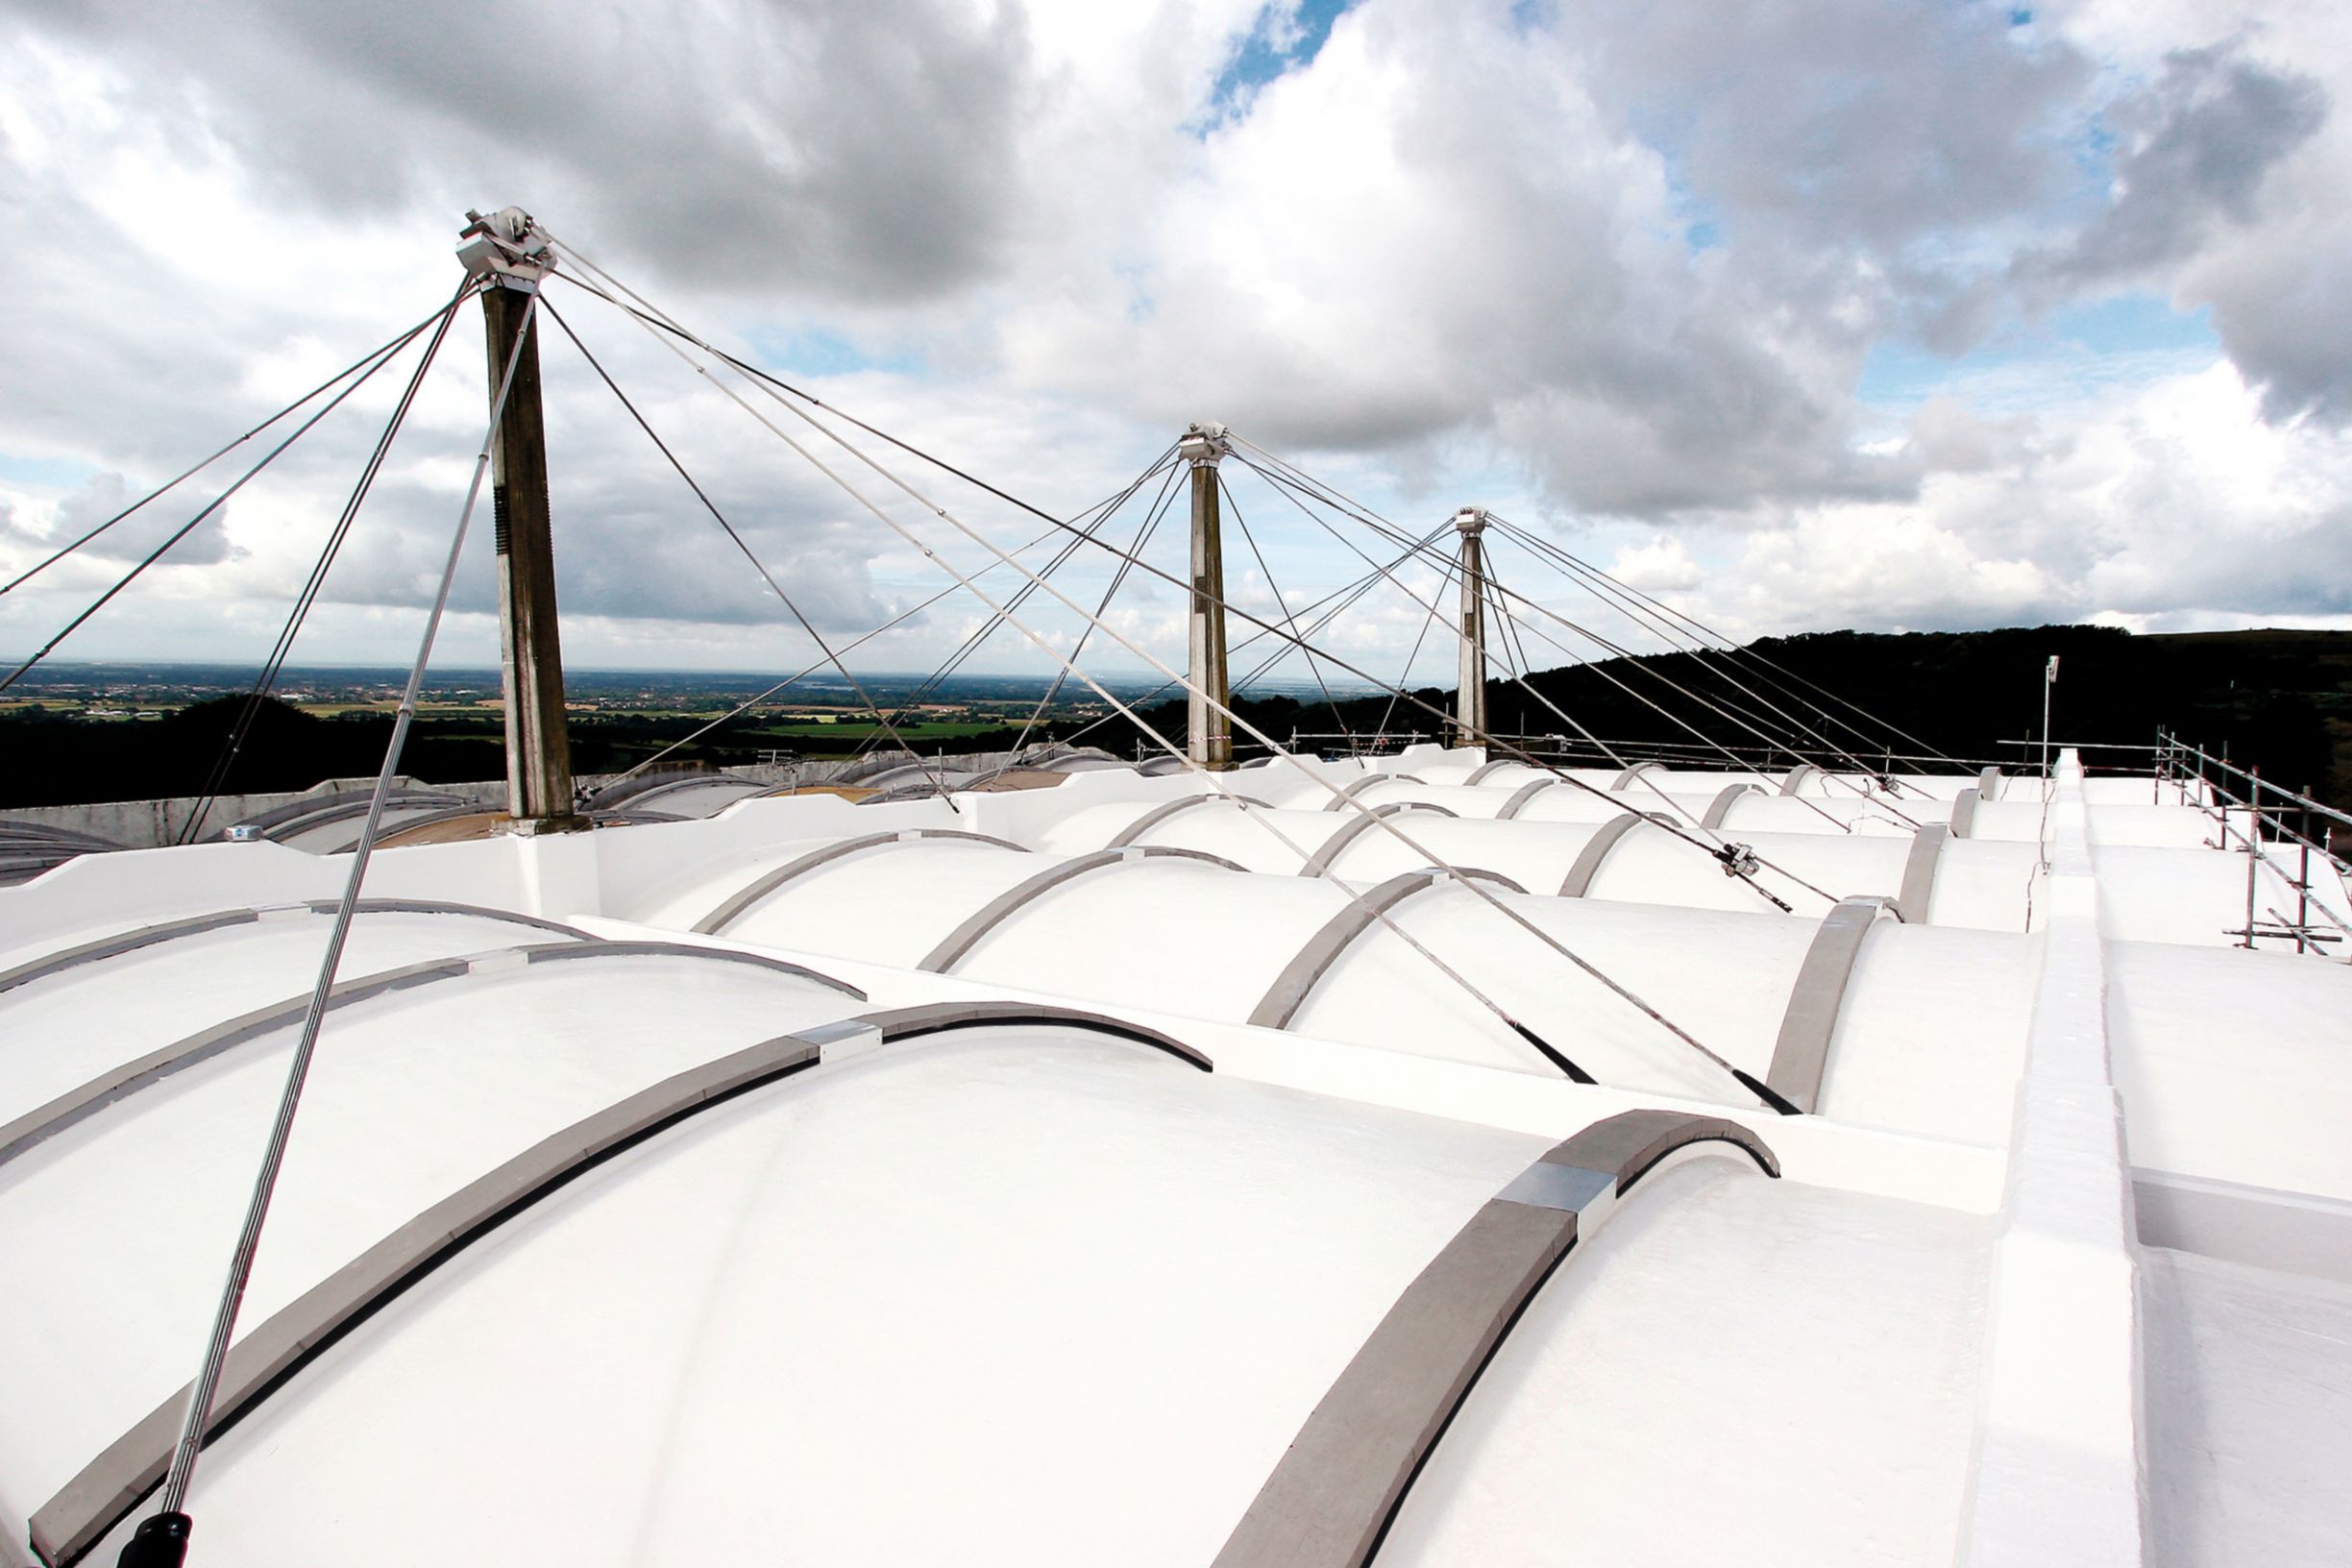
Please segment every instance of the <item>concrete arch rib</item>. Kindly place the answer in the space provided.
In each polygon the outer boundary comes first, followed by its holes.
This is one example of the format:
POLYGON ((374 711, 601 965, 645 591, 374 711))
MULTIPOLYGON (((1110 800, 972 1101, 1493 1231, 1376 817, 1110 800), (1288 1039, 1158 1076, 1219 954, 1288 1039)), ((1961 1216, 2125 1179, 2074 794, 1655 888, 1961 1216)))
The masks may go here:
POLYGON ((1925 924, 1929 918, 1936 876, 1944 845, 1952 834, 1945 824, 1930 824, 1918 830, 1907 853, 1896 908, 1902 919, 1909 924, 1925 924))
POLYGON ((1122 848, 1134 844, 1145 834, 1172 817, 1198 806, 1233 799, 1252 806, 1268 807, 1268 803, 1255 797, 1237 795, 1226 796, 1211 793, 1204 793, 1162 803, 1132 821, 1105 845, 1105 848, 1122 848))
MULTIPOLYGON (((1081 1010, 992 1003, 947 1003, 872 1013, 766 1041, 674 1075, 558 1131, 432 1206, 277 1312, 235 1343, 227 1358, 206 1440, 244 1414, 296 1371, 339 1341, 345 1333, 437 1267, 584 1172, 701 1113, 819 1065, 845 1047, 914 1039, 961 1028, 1027 1024, 1088 1030, 1149 1045, 1203 1071, 1212 1069, 1208 1057, 1158 1032, 1081 1010)), ((32 1516, 31 1544, 53 1568, 65 1568, 84 1556, 163 1479, 189 1394, 184 1386, 89 1462, 32 1516)))
POLYGON ((1311 856, 1298 874, 1305 876, 1319 876, 1329 870, 1340 854, 1383 818, 1416 811, 1452 818, 1458 815, 1445 807, 1424 802, 1403 801, 1386 803, 1357 814, 1331 835, 1311 856))
POLYGON ((1514 758, 1500 758, 1482 763, 1460 781, 1466 786, 1478 785, 1496 772, 1507 768, 1524 766, 1514 758))
POLYGON ((1604 823, 1584 845, 1563 880, 1557 894, 1567 897, 1584 897, 1606 858, 1628 832, 1651 819, 1646 814, 1629 811, 1604 823))
POLYGON ((1843 899, 1825 917, 1800 968, 1784 1016, 1765 1080, 1769 1088, 1806 1115, 1817 1111, 1826 1062, 1848 984, 1865 938, 1887 905, 1876 897, 1843 899))
MULTIPOLYGON (((258 906, 223 910, 142 927, 56 952, 0 973, 0 992, 85 965, 116 957, 150 946, 227 928, 283 917, 331 916, 339 906, 331 899, 279 906, 258 906)), ((576 940, 592 940, 586 931, 533 916, 464 903, 391 898, 358 899, 355 913, 451 915, 515 924, 576 940)))
POLYGON ((1301 946, 1248 1017, 1251 1026, 1285 1029, 1323 976, 1379 917, 1422 890, 1455 879, 1476 877, 1523 894, 1526 890, 1508 878, 1484 870, 1422 869, 1387 880, 1347 904, 1301 946))
POLYGON ((1560 1142, 1484 1204, 1405 1290, 1312 1411, 1217 1556, 1215 1568, 1358 1568, 1371 1558, 1420 1469, 1530 1302, 1580 1240, 1597 1232, 1619 1201, 1662 1162, 1713 1142, 1733 1159, 1743 1154, 1770 1178, 1779 1175, 1775 1154, 1751 1131, 1724 1118, 1643 1109, 1611 1116, 1560 1142))
POLYGON ((1533 780, 1518 789, 1496 814, 1495 821, 1514 820, 1532 797, 1546 789, 1559 786, 1563 780, 1554 777, 1547 777, 1533 780))
POLYGON ((1655 761, 1646 761, 1633 764, 1624 769, 1617 774, 1608 787, 1609 793, 1621 793, 1645 772, 1663 770, 1663 765, 1655 761))
POLYGON ((1753 793, 1760 794, 1756 786, 1747 783, 1738 783, 1727 786, 1716 796, 1704 812, 1700 824, 1703 828, 1711 830, 1722 826, 1732 805, 1743 796, 1753 793))
POLYGON ((919 828, 861 835, 820 847, 769 871, 733 894, 690 929, 697 935, 715 935, 788 883, 836 860, 878 846, 924 840, 946 839, 976 841, 1025 853, 1024 847, 1001 837, 952 829, 919 828))
POLYGON ((1778 794, 1785 796, 1792 796, 1800 794, 1805 782, 1812 777, 1822 776, 1822 769, 1810 764, 1801 764, 1791 769, 1783 777, 1778 788, 1778 794))
MULTIPOLYGON (((247 1041, 302 1022, 312 994, 306 991, 222 1022, 103 1072, 0 1127, 0 1165, 118 1100, 247 1041)), ((864 1002, 864 991, 796 964, 734 950, 666 942, 603 942, 587 938, 577 942, 527 944, 464 957, 428 961, 344 981, 330 993, 328 1008, 335 1011, 386 994, 473 974, 553 962, 633 956, 673 956, 754 967, 821 985, 864 1002)))
POLYGON ((1997 800, 2002 793, 2003 777, 1997 766, 1988 766, 1981 771, 1976 785, 1980 800, 1997 800))
POLYGON ((1007 890, 958 925, 917 966, 921 971, 947 973, 968 951, 1006 919, 1049 890, 1101 869, 1149 858, 1181 858, 1200 861, 1237 871, 1246 870, 1232 861, 1204 852, 1168 846, 1135 845, 1090 852, 1050 868, 1007 890))

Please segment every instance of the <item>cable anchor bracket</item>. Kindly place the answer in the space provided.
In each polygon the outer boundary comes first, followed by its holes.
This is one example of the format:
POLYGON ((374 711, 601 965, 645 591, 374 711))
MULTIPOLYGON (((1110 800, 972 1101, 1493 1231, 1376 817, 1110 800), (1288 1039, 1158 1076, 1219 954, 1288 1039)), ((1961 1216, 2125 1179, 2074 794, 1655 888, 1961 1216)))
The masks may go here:
POLYGON ((542 280, 557 266, 549 240, 529 214, 512 206, 486 216, 473 209, 467 209, 468 226, 461 233, 456 254, 469 276, 526 293, 536 292, 542 280))

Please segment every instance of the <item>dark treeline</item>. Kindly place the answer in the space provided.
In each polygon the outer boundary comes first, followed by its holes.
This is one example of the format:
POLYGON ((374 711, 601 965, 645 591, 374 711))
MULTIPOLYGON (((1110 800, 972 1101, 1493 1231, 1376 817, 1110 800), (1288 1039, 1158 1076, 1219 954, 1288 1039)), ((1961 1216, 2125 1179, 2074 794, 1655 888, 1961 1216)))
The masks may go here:
MULTIPOLYGON (((1905 747, 1889 724, 1951 756, 2024 766, 2039 754, 2012 744, 2040 736, 2045 661, 2061 657, 2052 725, 2059 741, 2153 745, 2160 726, 2240 763, 2259 766, 2266 779, 2340 805, 2352 801, 2352 633, 2268 630, 2140 637, 2113 627, 2052 625, 1960 633, 1879 634, 1838 632, 1759 640, 1746 656, 1663 654, 1539 672, 1529 683, 1594 735, 1610 742, 1763 748, 1783 744, 1824 750, 1800 725, 1872 760, 1905 747), (1803 685, 1810 681, 1886 722, 1875 723, 1803 685)), ((1342 699, 1336 707, 1284 698, 1241 701, 1241 712, 1276 737, 1345 729, 1434 730, 1432 715, 1384 698, 1342 699)), ((1489 720, 1498 733, 1546 735, 1575 730, 1513 682, 1489 682, 1489 720)), ((1143 717, 1170 734, 1182 734, 1184 704, 1158 704, 1143 717)), ((1099 743, 1129 755, 1139 736, 1130 726, 1105 726, 1099 743)), ((2146 767, 2145 756, 2086 752, 2088 765, 2146 767)), ((1412 695, 1438 708, 1451 709, 1451 690, 1424 689, 1412 695)))
MULTIPOLYGON (((1704 747, 1691 729, 1732 747, 1798 747, 1826 756, 1801 724, 1865 757, 1901 745, 1880 724, 1802 685, 1810 680, 1952 757, 2027 765, 2030 748, 2007 744, 2039 735, 2044 661, 2062 657, 2053 725, 2060 741, 2151 744, 2160 726, 2340 806, 2352 801, 2352 633, 2272 631, 2140 637, 2111 628, 2063 625, 1962 633, 1826 633, 1757 642, 1749 657, 1657 655, 1537 673, 1530 683, 1591 732, 1606 741, 1704 747)), ((196 703, 157 721, 96 723, 32 713, 0 717, 0 807, 194 795, 203 790, 244 700, 229 698, 196 703)), ((273 700, 263 705, 225 787, 230 794, 306 789, 327 778, 372 775, 389 737, 390 718, 377 713, 321 719, 273 700)), ((1297 732, 1437 730, 1433 715, 1381 696, 1322 702, 1274 696, 1240 700, 1242 714, 1283 742, 1297 732)), ((499 721, 421 719, 411 734, 403 771, 429 782, 480 781, 503 775, 499 721)), ((617 772, 699 726, 692 716, 575 716, 571 731, 576 772, 617 772)), ((668 762, 699 767, 741 766, 786 743, 811 755, 838 754, 856 746, 760 736, 748 715, 675 753, 668 762)), ((1514 683, 1489 683, 1489 716, 1500 733, 1543 735, 1574 731, 1514 683)), ((1084 728, 1068 720, 1039 729, 1032 740, 1072 736, 1125 756, 1156 750, 1123 719, 1084 728)), ((1013 728, 920 743, 922 751, 981 751, 1010 745, 1013 728)), ((1181 740, 1186 711, 1180 699, 1143 710, 1147 723, 1181 740)), ((2089 763, 2145 767, 2145 756, 2093 752, 2089 763)), ((1428 688, 1413 695, 1435 708, 1450 708, 1452 692, 1428 688)))
MULTIPOLYGON (((102 723, 29 712, 0 716, 0 809, 105 800, 186 796, 202 794, 248 699, 229 697, 200 701, 152 721, 102 723)), ((275 698, 265 698, 237 752, 221 793, 253 794, 306 790, 328 778, 371 778, 380 766, 393 725, 388 713, 314 716, 275 698)), ((480 782, 504 776, 502 723, 494 712, 479 718, 417 720, 406 742, 401 772, 428 783, 480 782)), ((619 772, 701 727, 703 719, 681 716, 574 715, 569 726, 574 771, 582 775, 619 772)), ((750 714, 672 752, 663 767, 714 768, 747 765, 779 748, 815 756, 846 754, 856 748, 865 727, 847 728, 840 741, 783 741, 747 731, 760 721, 750 714)), ((922 751, 973 751, 1009 747, 1017 731, 1008 728, 919 745, 922 751)))

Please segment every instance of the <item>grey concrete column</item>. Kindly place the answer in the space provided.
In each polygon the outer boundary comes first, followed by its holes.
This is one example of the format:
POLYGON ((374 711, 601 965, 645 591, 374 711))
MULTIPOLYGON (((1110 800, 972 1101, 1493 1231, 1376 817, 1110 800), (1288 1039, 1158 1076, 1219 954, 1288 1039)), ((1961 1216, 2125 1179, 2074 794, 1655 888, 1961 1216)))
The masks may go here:
POLYGON ((510 815, 515 832, 585 831, 590 821, 575 812, 564 702, 537 336, 529 306, 543 278, 555 264, 528 215, 511 207, 469 226, 458 254, 469 269, 489 278, 482 294, 491 401, 495 406, 511 358, 514 376, 496 436, 492 476, 510 815))
POLYGON ((1230 698, 1217 464, 1228 450, 1224 426, 1196 422, 1180 442, 1180 453, 1190 466, 1191 499, 1191 601, 1188 625, 1188 757, 1195 767, 1221 772, 1234 766, 1230 720, 1224 709, 1230 698))
POLYGON ((1459 535, 1459 650, 1456 713, 1458 745, 1478 746, 1487 731, 1483 555, 1482 537, 1488 521, 1483 508, 1463 507, 1453 520, 1459 535))

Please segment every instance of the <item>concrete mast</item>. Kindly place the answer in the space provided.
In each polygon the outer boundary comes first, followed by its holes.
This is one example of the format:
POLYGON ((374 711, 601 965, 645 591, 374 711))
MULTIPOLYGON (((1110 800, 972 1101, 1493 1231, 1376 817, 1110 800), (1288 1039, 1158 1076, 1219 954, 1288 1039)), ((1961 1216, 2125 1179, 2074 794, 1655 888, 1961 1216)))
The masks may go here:
POLYGON ((583 830, 591 823, 574 811, 552 555, 544 419, 535 330, 526 334, 528 305, 554 262, 528 214, 509 207, 487 217, 471 211, 457 253, 468 271, 490 281, 481 294, 492 400, 514 357, 514 378, 496 440, 492 476, 511 831, 529 834, 583 830))
POLYGON ((1480 738, 1487 732, 1484 594, 1484 576, 1482 536, 1489 521, 1485 509, 1466 506, 1458 512, 1453 522, 1459 535, 1459 650, 1456 713, 1457 744, 1467 747, 1482 744, 1480 738))
POLYGON ((1190 426, 1180 443, 1180 453, 1190 466, 1191 499, 1191 599, 1188 625, 1188 756, 1194 767, 1213 771, 1229 770, 1234 765, 1230 719, 1222 709, 1230 700, 1217 465, 1228 450, 1225 426, 1199 422, 1190 426))

